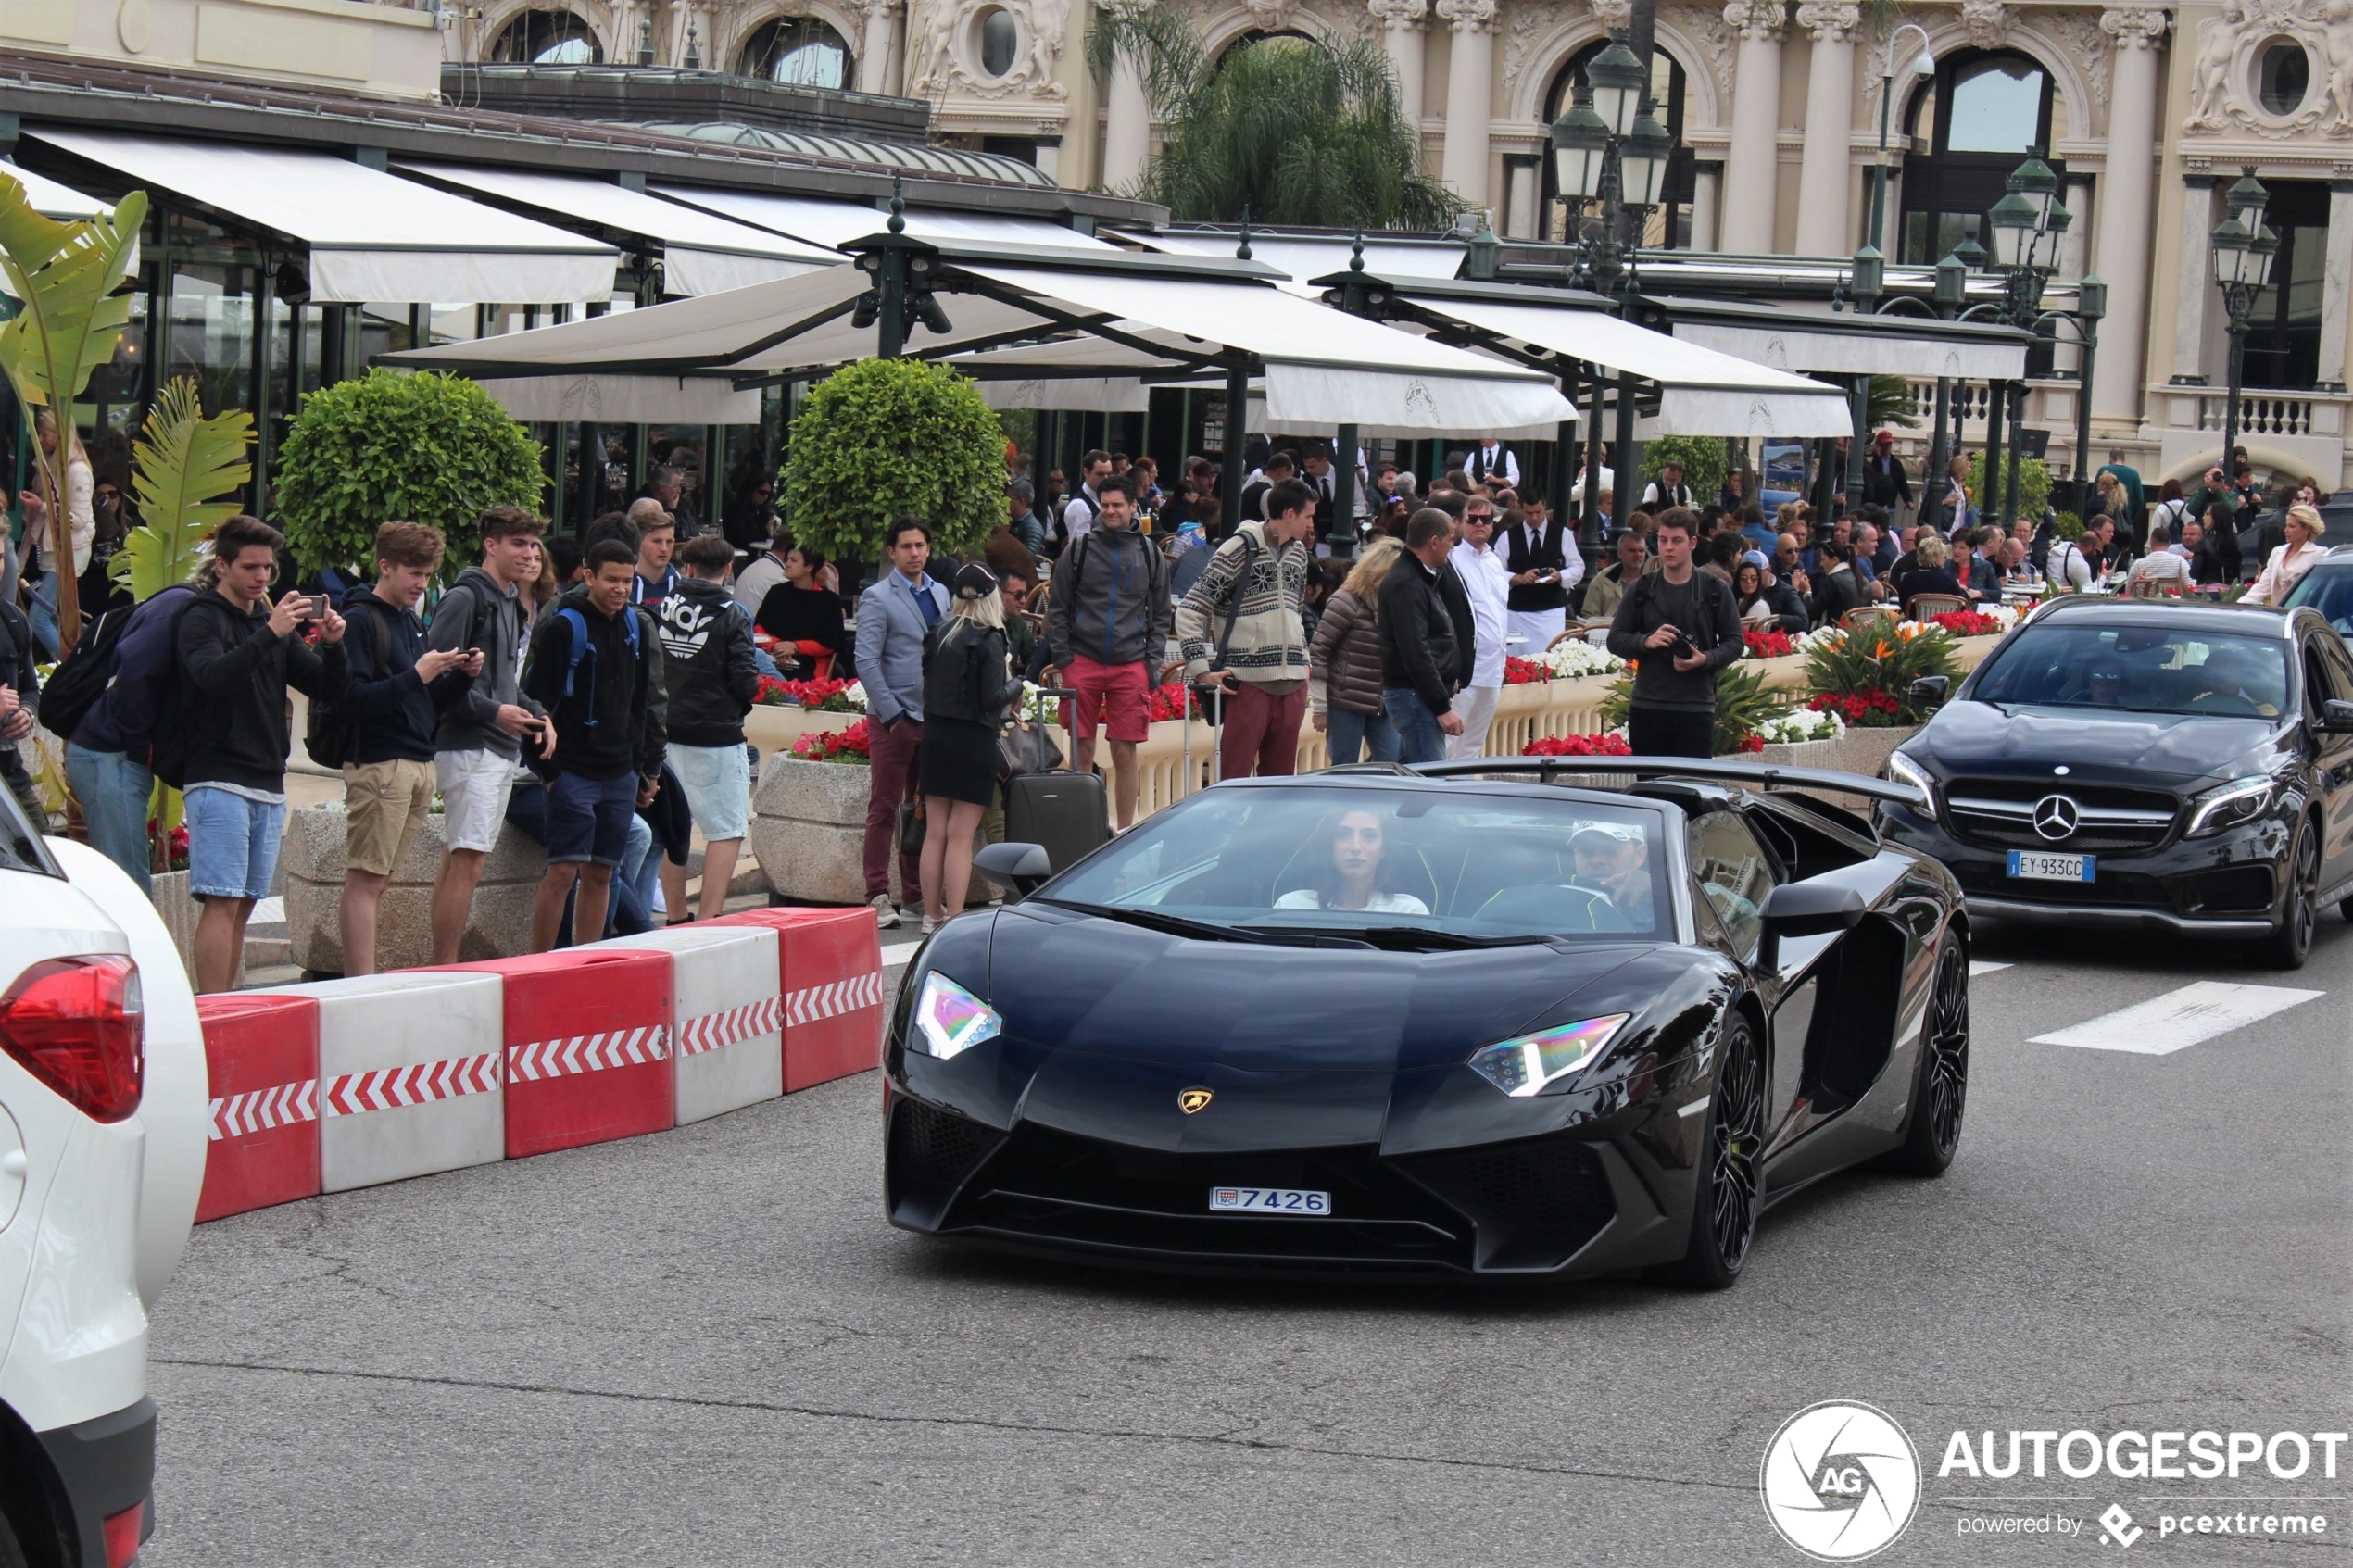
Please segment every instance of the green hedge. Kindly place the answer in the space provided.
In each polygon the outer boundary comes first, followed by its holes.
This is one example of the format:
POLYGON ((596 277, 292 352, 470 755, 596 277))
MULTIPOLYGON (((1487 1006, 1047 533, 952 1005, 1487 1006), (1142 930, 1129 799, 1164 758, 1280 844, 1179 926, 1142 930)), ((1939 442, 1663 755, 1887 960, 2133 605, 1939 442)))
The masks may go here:
POLYGON ((814 387, 792 424, 782 500, 794 536, 836 558, 872 562, 880 558, 884 524, 904 513, 929 522, 939 552, 970 552, 1007 516, 1005 436, 975 383, 952 370, 923 360, 869 358, 846 366, 814 387))

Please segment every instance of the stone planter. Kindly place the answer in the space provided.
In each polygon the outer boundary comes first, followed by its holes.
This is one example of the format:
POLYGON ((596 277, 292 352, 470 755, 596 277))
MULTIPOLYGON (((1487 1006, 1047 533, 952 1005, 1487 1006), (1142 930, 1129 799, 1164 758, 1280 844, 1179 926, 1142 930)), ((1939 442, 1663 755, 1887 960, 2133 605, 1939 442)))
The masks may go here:
POLYGON ((1851 728, 1840 741, 1834 743, 1836 760, 1823 765, 1869 777, 1878 776, 1890 755, 1905 741, 1918 733, 1919 725, 1874 728, 1851 728))
POLYGON ((857 763, 803 761, 774 754, 765 756, 749 833, 750 849, 774 892, 793 901, 825 904, 863 903, 862 837, 871 787, 870 768, 857 763))
POLYGON ((1768 744, 1754 759, 1761 763, 1814 769, 1838 769, 1843 766, 1838 759, 1842 741, 1834 739, 1820 739, 1795 743, 1768 744))
MULTIPOLYGON (((152 901, 166 926, 193 985, 194 975, 193 941, 203 905, 189 891, 190 873, 186 870, 152 875, 152 901)), ((241 972, 235 978, 234 985, 241 987, 245 977, 241 972)))
MULTIPOLYGON (((340 974, 345 961, 340 943, 339 907, 346 869, 346 817, 339 806, 317 806, 290 812, 281 863, 292 960, 307 971, 340 974)), ((544 848, 509 826, 487 859, 459 955, 466 960, 520 956, 529 948, 534 898, 545 870, 544 848)), ((381 971, 431 963, 431 902, 433 884, 446 849, 446 818, 433 812, 409 852, 395 867, 380 908, 376 963, 381 971)))

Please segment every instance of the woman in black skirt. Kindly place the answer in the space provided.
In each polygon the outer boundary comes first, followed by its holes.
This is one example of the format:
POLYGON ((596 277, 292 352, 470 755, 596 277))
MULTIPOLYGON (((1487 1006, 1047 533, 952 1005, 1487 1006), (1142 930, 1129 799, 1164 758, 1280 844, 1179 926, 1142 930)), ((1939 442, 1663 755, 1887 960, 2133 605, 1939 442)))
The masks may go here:
POLYGON ((918 766, 920 794, 925 797, 925 831, 920 859, 925 935, 963 910, 970 879, 974 840, 984 812, 996 797, 1000 730, 1022 694, 1020 679, 1010 670, 1002 602, 995 575, 977 562, 960 567, 953 580, 952 609, 927 632, 925 642, 925 722, 918 766))

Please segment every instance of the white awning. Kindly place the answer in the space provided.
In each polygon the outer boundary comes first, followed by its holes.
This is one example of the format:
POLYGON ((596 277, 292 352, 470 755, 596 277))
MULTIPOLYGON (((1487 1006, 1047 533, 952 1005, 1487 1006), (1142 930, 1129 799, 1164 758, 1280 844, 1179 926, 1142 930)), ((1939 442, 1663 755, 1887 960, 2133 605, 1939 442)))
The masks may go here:
MULTIPOLYGON (((1457 276, 1466 247, 1453 241, 1407 241, 1368 236, 1363 241, 1365 270, 1381 277, 1450 279, 1457 276)), ((1288 271, 1298 282, 1349 270, 1354 240, 1252 234, 1252 258, 1288 271)), ((1235 257, 1239 235, 1121 231, 1118 237, 1155 251, 1223 258, 1235 257)))
MULTIPOLYGON (((988 362, 976 354, 956 361, 959 345, 1067 334, 1020 349, 1021 380, 1055 381, 1060 369, 1107 381, 1175 381, 1223 376, 1214 357, 1238 349, 1260 361, 1273 417, 1410 434, 1478 432, 1570 420, 1575 414, 1549 376, 1375 324, 1293 296, 1257 278, 1154 274, 1127 266, 1114 271, 985 265, 950 256, 950 270, 998 293, 941 292, 950 332, 912 331, 908 352, 974 366, 988 362), (1074 323, 1121 334, 1125 343, 1074 331, 1074 323)), ((725 378, 826 369, 873 353, 875 329, 855 325, 848 307, 869 282, 856 268, 839 267, 733 292, 521 332, 385 356, 390 364, 458 370, 491 381, 578 372, 602 376, 725 378)))
POLYGON ((616 249, 326 154, 44 127, 26 134, 117 171, 145 187, 213 207, 308 245, 311 299, 321 304, 461 302, 547 305, 606 299, 613 292, 616 249))
POLYGON ((0 171, 17 180, 23 187, 35 211, 52 219, 66 220, 90 218, 111 210, 110 205, 6 160, 0 160, 0 171))
POLYGON ((1677 339, 1780 370, 1845 375, 1887 374, 1910 378, 1946 377, 1967 380, 2014 380, 2025 376, 2025 345, 1994 340, 1974 342, 1926 337, 1887 331, 1838 332, 1827 318, 1818 326, 1793 313, 1786 325, 1678 319, 1672 328, 1677 339))
POLYGON ((662 245, 664 289, 673 295, 702 295, 798 274, 842 261, 839 253, 728 220, 706 211, 586 177, 433 163, 399 162, 395 169, 536 209, 557 218, 579 220, 662 245))
POLYGON ((514 418, 524 420, 686 424, 752 424, 761 418, 761 395, 757 389, 737 392, 726 382, 703 378, 585 374, 483 380, 479 384, 514 418))
POLYGON ((1692 435, 1805 437, 1852 434, 1854 419, 1846 395, 1827 385, 1644 328, 1596 310, 1429 295, 1413 295, 1413 305, 1511 341, 1625 371, 1658 384, 1661 404, 1653 428, 1660 432, 1692 435))
MULTIPOLYGON (((666 198, 816 245, 831 247, 885 231, 887 214, 875 207, 851 202, 744 191, 660 185, 648 188, 666 198)), ((1024 216, 946 211, 911 207, 903 212, 907 232, 931 241, 1104 250, 1116 249, 1100 240, 1043 219, 1024 216)))

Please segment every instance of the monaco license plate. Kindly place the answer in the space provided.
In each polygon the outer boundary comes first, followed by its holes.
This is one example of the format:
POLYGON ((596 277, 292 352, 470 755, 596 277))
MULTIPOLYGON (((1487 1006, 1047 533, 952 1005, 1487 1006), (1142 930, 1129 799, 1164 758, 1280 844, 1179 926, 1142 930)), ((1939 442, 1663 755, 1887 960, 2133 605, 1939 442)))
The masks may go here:
POLYGON ((2011 878, 2090 883, 2095 880, 2095 858, 2092 856, 2013 850, 2008 853, 2007 873, 2011 878))
POLYGON ((1323 1191, 1239 1186, 1220 1186, 1210 1189, 1209 1208, 1212 1212, 1269 1213, 1291 1216, 1329 1216, 1332 1211, 1329 1193, 1323 1191))

